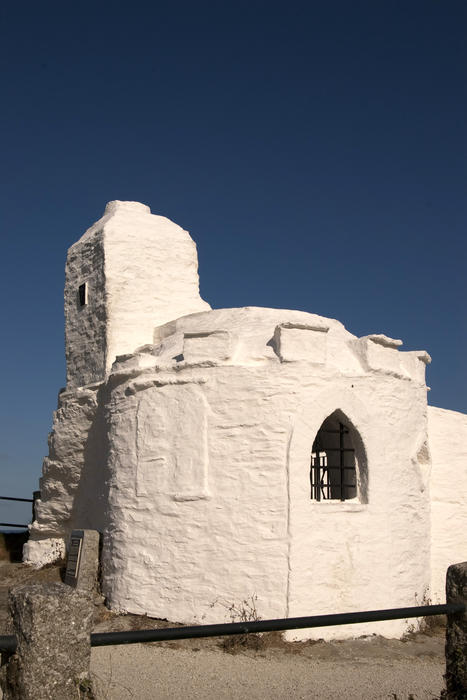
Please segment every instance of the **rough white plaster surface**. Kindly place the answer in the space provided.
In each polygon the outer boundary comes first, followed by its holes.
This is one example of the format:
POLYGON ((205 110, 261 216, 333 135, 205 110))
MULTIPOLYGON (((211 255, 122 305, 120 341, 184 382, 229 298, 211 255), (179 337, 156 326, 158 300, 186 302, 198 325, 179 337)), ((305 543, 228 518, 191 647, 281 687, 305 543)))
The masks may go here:
POLYGON ((315 327, 302 324, 297 324, 289 323, 287 324, 282 324, 276 327, 275 338, 277 353, 281 361, 289 361, 306 360, 321 364, 325 363, 326 359, 327 339, 327 327, 319 326, 315 327))
POLYGON ((67 382, 68 388, 85 385, 103 379, 117 355, 133 352, 137 347, 151 341, 154 326, 185 314, 211 308, 199 295, 198 264, 195 244, 187 232, 165 217, 152 215, 149 207, 139 203, 114 201, 107 204, 104 215, 69 249, 66 268, 65 303, 66 329, 67 382), (81 307, 79 299, 79 286, 86 283, 87 303, 81 307))
POLYGON ((40 566, 59 557, 57 553, 64 551, 65 544, 77 523, 80 528, 103 530, 107 499, 106 471, 106 434, 103 415, 102 387, 98 384, 93 386, 60 393, 58 407, 54 414, 53 428, 49 436, 49 455, 44 459, 42 476, 40 483, 41 498, 36 503, 36 519, 30 527, 30 538, 24 549, 24 559, 26 563, 40 566))
POLYGON ((63 537, 57 538, 51 537, 39 540, 29 540, 23 547, 23 558, 24 562, 39 569, 48 564, 53 563, 63 558, 66 553, 66 545, 63 537))
MULTIPOLYGON (((430 408, 430 444, 428 438, 425 369, 430 357, 423 351, 401 352, 401 341, 379 334, 356 338, 337 321, 306 312, 252 307, 212 310, 199 298, 195 246, 185 231, 136 203, 111 203, 103 216, 69 252, 66 295, 68 387, 59 397, 41 483, 42 497, 24 559, 35 566, 46 562, 62 549, 72 527, 94 528, 103 532, 102 588, 112 608, 188 623, 217 622, 225 617, 225 606, 256 594, 259 614, 264 618, 407 606, 420 602, 430 589, 438 591, 448 563, 465 557, 465 500, 466 416, 430 408), (314 439, 324 420, 345 422, 357 459, 357 496, 349 500, 312 501, 310 485, 310 460, 314 439), (88 284, 88 304, 77 308, 77 290, 84 279, 88 284), (430 496, 430 450, 434 461, 430 496), (446 523, 456 526, 454 536, 446 523)), ((288 633, 290 638, 343 637, 375 633, 399 637, 407 627, 407 620, 288 633)))
MULTIPOLYGON (((416 373, 394 372, 393 347, 377 346, 392 357, 369 369, 362 361, 358 342, 339 322, 303 312, 249 307, 240 309, 224 309, 185 316, 155 329, 155 344, 116 362, 109 380, 109 470, 111 475, 109 519, 104 540, 104 591, 112 607, 190 623, 218 621, 224 610, 215 601, 238 602, 255 593, 262 617, 278 617, 415 604, 429 586, 429 491, 416 454, 426 439, 426 386, 416 373), (309 467, 312 442, 322 422, 337 409, 353 429, 361 472, 359 496, 351 501, 313 502, 310 497, 309 467), (147 444, 136 441, 142 425, 147 444), (189 496, 182 497, 184 484, 189 496)), ((376 632, 398 637, 408 625, 403 621, 289 634, 294 638, 346 636, 376 632)))
POLYGON ((431 563, 432 573, 431 596, 435 602, 445 602, 445 573, 448 565, 466 560, 467 554, 467 415, 430 406, 428 410, 429 442, 432 463, 431 472, 431 501, 432 517, 431 540, 431 563))

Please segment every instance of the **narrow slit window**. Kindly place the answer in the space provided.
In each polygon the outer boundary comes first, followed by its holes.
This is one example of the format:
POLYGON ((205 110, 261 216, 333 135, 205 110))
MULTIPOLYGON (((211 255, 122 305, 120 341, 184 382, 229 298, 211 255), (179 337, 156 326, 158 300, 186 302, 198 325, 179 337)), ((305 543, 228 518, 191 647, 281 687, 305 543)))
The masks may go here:
POLYGON ((78 291, 79 304, 81 307, 87 305, 88 301, 87 284, 88 283, 84 283, 79 286, 78 291))
POLYGON ((316 436, 312 448, 310 471, 311 497, 314 501, 334 500, 346 501, 357 497, 357 466, 355 452, 349 428, 344 422, 331 416, 322 425, 316 436))

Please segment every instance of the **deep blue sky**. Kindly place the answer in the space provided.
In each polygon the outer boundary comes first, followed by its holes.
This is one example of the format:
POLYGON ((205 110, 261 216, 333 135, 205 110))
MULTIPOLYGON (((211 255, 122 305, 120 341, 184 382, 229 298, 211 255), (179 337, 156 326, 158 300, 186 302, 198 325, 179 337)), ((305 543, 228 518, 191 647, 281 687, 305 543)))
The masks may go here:
POLYGON ((404 340, 406 349, 428 349, 434 360, 427 374, 432 404, 467 412, 466 242, 466 150, 467 4, 464 0, 403 0, 255 2, 12 3, 1 6, 1 125, 2 343, 0 495, 29 495, 37 485, 58 389, 64 385, 63 290, 65 252, 113 199, 139 200, 188 229, 198 244, 202 295, 214 307, 253 305, 301 309, 340 319, 357 336, 379 331, 404 340))

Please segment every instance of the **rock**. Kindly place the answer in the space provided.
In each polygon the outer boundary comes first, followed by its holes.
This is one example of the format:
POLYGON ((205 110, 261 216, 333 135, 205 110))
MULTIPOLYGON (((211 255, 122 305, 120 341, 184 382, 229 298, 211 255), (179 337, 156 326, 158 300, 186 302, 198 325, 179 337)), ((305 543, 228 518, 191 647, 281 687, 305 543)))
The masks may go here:
POLYGON ((61 583, 24 585, 11 589, 9 603, 18 644, 16 652, 10 659, 7 665, 3 700, 69 700, 73 698, 92 698, 92 694, 89 676, 91 623, 93 608, 89 594, 80 590, 75 590, 61 583))

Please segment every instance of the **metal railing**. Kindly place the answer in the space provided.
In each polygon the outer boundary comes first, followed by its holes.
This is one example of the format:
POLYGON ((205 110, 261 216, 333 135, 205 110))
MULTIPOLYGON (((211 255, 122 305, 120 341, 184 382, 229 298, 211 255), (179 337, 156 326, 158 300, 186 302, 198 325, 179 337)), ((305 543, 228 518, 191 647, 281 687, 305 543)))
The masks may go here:
MULTIPOLYGON (((305 617, 285 618, 245 622, 217 624, 172 628, 102 633, 92 633, 90 640, 91 646, 102 646, 164 641, 219 636, 244 634, 341 625, 439 615, 453 615, 465 613, 467 608, 464 603, 444 604, 346 613, 330 614, 305 617)), ((0 639, 0 651, 10 654, 15 652, 17 644, 16 635, 2 635, 0 639)))
MULTIPOLYGON (((23 502, 27 502, 32 503, 32 519, 35 520, 35 504, 37 499, 40 498, 40 491, 34 491, 33 498, 20 498, 14 497, 0 496, 0 500, 9 501, 23 502)), ((12 527, 17 528, 28 529, 28 524, 8 523, 4 523, 0 522, 0 527, 12 527)))

